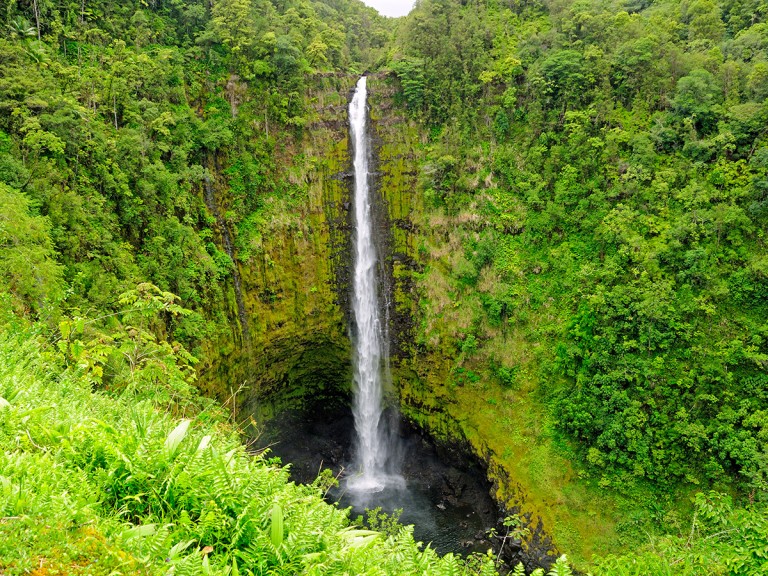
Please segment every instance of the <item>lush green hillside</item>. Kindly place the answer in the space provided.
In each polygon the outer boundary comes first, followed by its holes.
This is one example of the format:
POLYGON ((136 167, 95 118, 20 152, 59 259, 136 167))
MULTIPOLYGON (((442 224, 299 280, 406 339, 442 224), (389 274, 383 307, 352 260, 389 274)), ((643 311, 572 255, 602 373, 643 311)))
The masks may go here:
POLYGON ((46 287, 29 288, 28 278, 16 278, 11 288, 17 309, 42 317, 46 304, 61 304, 67 284, 65 308, 110 310, 116 294, 147 278, 178 295, 198 313, 169 328, 191 346, 228 332, 239 321, 223 302, 229 297, 235 252, 245 261, 258 243, 258 225, 306 201, 307 183, 291 177, 287 164, 314 115, 307 79, 315 73, 362 69, 375 60, 388 36, 385 20, 358 2, 287 2, 273 6, 270 2, 163 3, 36 3, 32 6, 10 3, 2 16, 0 103, 0 178, 13 190, 20 191, 48 222, 61 270, 48 269, 46 287))
POLYGON ((6 277, 17 310, 42 319, 66 309, 74 316, 103 316, 107 333, 118 294, 146 280, 180 296, 192 313, 163 327, 198 357, 199 383, 208 394, 224 399, 267 366, 278 367, 249 388, 273 390, 298 363, 296 339, 307 342, 301 349, 325 349, 318 356, 331 359, 320 381, 338 380, 349 361, 343 318, 333 286, 327 217, 323 210, 329 194, 339 195, 344 184, 329 177, 344 168, 346 135, 341 111, 352 79, 340 73, 366 69, 380 59, 391 26, 361 2, 244 2, 204 3, 40 4, 37 19, 32 4, 10 3, 2 15, 0 99, 0 180, 31 203, 33 213, 46 219, 59 266, 37 271, 21 265, 6 277))
MULTIPOLYGON (((610 3, 529 5, 516 11, 495 3, 466 5, 426 1, 409 17, 400 36, 402 48, 393 65, 401 78, 406 105, 435 128, 422 183, 437 215, 452 219, 472 213, 457 239, 461 251, 450 255, 450 291, 473 311, 454 349, 480 355, 498 333, 522 332, 528 340, 547 342, 537 363, 543 388, 557 414, 558 426, 582 442, 584 454, 608 484, 645 477, 659 483, 734 480, 746 491, 764 491, 766 467, 759 445, 765 439, 766 375, 766 200, 768 144, 767 58, 768 30, 758 5, 658 2, 646 7, 610 3)), ((498 377, 513 386, 516 366, 498 364, 498 377)))
MULTIPOLYGON (((0 568, 3 574, 404 574, 494 574, 492 557, 473 559, 469 564, 451 555, 439 558, 431 548, 423 549, 413 541, 410 528, 396 527, 384 534, 349 526, 348 512, 326 503, 321 496, 334 479, 328 474, 309 487, 288 482, 288 472, 263 455, 248 454, 239 435, 219 408, 190 392, 184 405, 167 401, 165 380, 119 380, 125 386, 113 391, 93 390, 93 382, 81 368, 66 361, 64 340, 57 348, 45 339, 45 327, 27 325, 13 316, 5 300, 0 325, 0 471, 0 568)), ((170 303, 142 297, 132 301, 133 309, 168 313, 183 312, 170 303)), ((171 351, 168 368, 178 365, 171 351)), ((109 352, 122 354, 115 346, 109 352)))
POLYGON ((502 499, 530 501, 529 510, 543 518, 559 544, 588 557, 622 543, 643 543, 667 516, 687 509, 688 495, 710 486, 733 493, 739 503, 766 500, 767 325, 766 210, 768 135, 768 32, 765 9, 755 2, 425 2, 398 27, 391 64, 400 81, 403 106, 429 131, 419 169, 424 210, 415 216, 423 268, 416 276, 421 304, 418 334, 402 390, 407 413, 439 434, 465 436, 492 464, 502 499))

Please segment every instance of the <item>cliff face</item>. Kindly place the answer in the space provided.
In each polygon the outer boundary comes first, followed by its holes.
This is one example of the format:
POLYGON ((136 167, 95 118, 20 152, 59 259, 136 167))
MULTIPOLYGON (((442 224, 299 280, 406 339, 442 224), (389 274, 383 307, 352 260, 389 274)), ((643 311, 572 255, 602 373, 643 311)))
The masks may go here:
MULTIPOLYGON (((210 341, 204 355, 207 360, 200 371, 203 390, 232 404, 232 395, 239 390, 235 407, 240 413, 267 417, 284 406, 298 406, 307 396, 348 394, 351 380, 348 329, 352 240, 351 209, 352 178, 347 117, 347 106, 358 77, 337 75, 317 77, 309 100, 315 111, 314 121, 304 131, 303 137, 281 151, 281 163, 291 179, 306 188, 306 196, 300 206, 262 224, 260 248, 247 258, 232 254, 235 267, 220 314, 226 314, 231 331, 210 341)), ((412 353, 413 325, 418 299, 415 295, 414 272, 418 270, 415 229, 412 217, 415 207, 418 129, 392 108, 393 88, 384 77, 375 76, 370 79, 370 117, 374 150, 374 195, 375 233, 383 284, 382 297, 391 351, 398 369, 412 353)), ((210 212, 216 216, 220 244, 229 252, 233 234, 223 215, 232 196, 221 174, 207 200, 210 212)))
MULTIPOLYGON (((484 291, 494 291, 494 278, 481 278, 476 291, 461 285, 461 269, 466 260, 463 246, 497 224, 487 218, 480 206, 453 214, 436 209, 430 201, 430 183, 444 158, 432 159, 429 137, 394 104, 395 88, 387 77, 373 77, 369 83, 372 126, 377 144, 379 197, 386 212, 386 230, 382 231, 394 391, 403 416, 445 446, 468 450, 484 463, 498 502, 525 519, 531 531, 526 558, 546 565, 557 549, 565 551, 578 562, 590 558, 594 553, 615 550, 622 503, 580 483, 570 464, 567 446, 554 436, 548 424, 550 417, 539 398, 537 356, 539 343, 525 338, 516 327, 515 311, 510 311, 510 321, 497 324, 482 319, 484 291), (499 367, 508 368, 510 382, 500 382, 499 367)), ((484 202, 483 183, 478 182, 478 202, 484 202)), ((478 151, 480 167, 484 152, 478 151)))
MULTIPOLYGON (((385 248, 386 278, 390 304, 390 338, 393 382, 401 412, 411 422, 434 437, 444 447, 472 452, 485 466, 488 479, 493 483, 496 499, 508 509, 522 515, 532 530, 526 558, 534 564, 551 562, 555 550, 541 515, 546 515, 547 507, 544 502, 532 500, 526 487, 516 479, 501 457, 506 440, 478 427, 477 415, 489 408, 483 392, 460 375, 482 369, 465 360, 463 352, 452 343, 466 329, 460 312, 452 304, 447 286, 451 272, 453 235, 466 224, 461 215, 451 218, 434 213, 425 198, 421 177, 432 169, 425 160, 429 148, 427 135, 393 106, 394 89, 387 77, 376 77, 369 83, 371 90, 372 125, 377 143, 379 195, 386 210, 388 225, 385 248), (445 298, 432 298, 438 292, 445 298)), ((484 387, 495 387, 487 373, 482 375, 484 387)))
MULTIPOLYGON (((226 301, 218 312, 227 316, 231 331, 211 340, 204 355, 207 360, 201 370, 201 385, 206 392, 228 402, 233 410, 260 418, 267 417, 282 406, 301 404, 306 397, 349 390, 350 352, 345 314, 348 307, 348 283, 350 252, 349 200, 350 166, 346 117, 347 95, 354 86, 355 78, 344 76, 317 77, 310 101, 315 112, 313 121, 296 141, 285 144, 275 160, 292 184, 305 192, 298 207, 272 209, 268 220, 260 222, 258 245, 245 257, 233 254, 237 274, 232 273, 226 301)), ((219 213, 225 213, 231 195, 221 174, 215 185, 219 213)), ((226 249, 227 236, 235 233, 223 218, 218 224, 219 240, 226 249)))
MULTIPOLYGON (((524 402, 536 387, 533 378, 511 392, 500 388, 489 370, 489 356, 467 354, 461 345, 473 327, 466 325, 464 311, 452 305, 450 285, 458 234, 470 232, 484 223, 435 213, 426 202, 421 179, 431 168, 425 161, 429 148, 427 136, 394 105, 395 86, 385 75, 369 77, 369 107, 374 150, 374 204, 376 236, 383 282, 382 296, 390 349, 393 388, 391 393, 406 418, 446 446, 462 446, 484 461, 498 501, 527 518, 533 529, 536 555, 553 549, 545 532, 555 535, 559 547, 586 558, 595 544, 582 528, 595 517, 595 507, 572 502, 584 494, 568 491, 572 475, 566 459, 545 454, 543 471, 535 447, 546 443, 535 404, 524 402)), ((352 185, 346 108, 357 78, 349 76, 319 77, 311 99, 317 115, 302 138, 280 152, 286 171, 307 190, 306 198, 294 209, 279 214, 262 227, 260 248, 242 261, 235 254, 239 275, 233 278, 224 312, 233 330, 211 342, 202 374, 203 387, 229 404, 242 420, 252 416, 259 421, 288 406, 296 408, 317 400, 337 401, 350 393, 351 372, 348 328, 352 230, 349 210, 352 185)), ((525 343, 516 342, 513 334, 501 330, 481 336, 524 368, 530 359, 525 343)), ((215 183, 218 196, 225 205, 229 193, 221 182, 215 183)))

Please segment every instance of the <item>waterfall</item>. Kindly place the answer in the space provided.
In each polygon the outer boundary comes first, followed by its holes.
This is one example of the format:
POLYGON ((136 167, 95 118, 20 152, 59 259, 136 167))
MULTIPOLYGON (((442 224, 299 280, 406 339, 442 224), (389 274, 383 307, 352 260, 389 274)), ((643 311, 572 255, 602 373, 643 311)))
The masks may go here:
POLYGON ((390 455, 389 436, 383 416, 383 366, 387 363, 380 319, 377 274, 377 257, 374 243, 368 167, 369 153, 369 140, 367 130, 367 87, 366 76, 358 81, 354 96, 349 106, 350 130, 354 154, 354 280, 352 300, 355 327, 354 392, 353 410, 357 437, 355 475, 346 483, 351 490, 361 492, 379 492, 396 477, 388 474, 387 466, 390 455))

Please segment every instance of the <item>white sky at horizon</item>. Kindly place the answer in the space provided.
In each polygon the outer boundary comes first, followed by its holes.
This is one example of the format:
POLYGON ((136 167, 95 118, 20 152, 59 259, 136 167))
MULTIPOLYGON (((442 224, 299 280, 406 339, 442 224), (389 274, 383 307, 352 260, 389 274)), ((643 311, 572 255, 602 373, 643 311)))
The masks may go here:
POLYGON ((415 0, 362 0, 367 5, 373 7, 379 11, 382 15, 394 17, 403 16, 409 13, 413 6, 415 0))

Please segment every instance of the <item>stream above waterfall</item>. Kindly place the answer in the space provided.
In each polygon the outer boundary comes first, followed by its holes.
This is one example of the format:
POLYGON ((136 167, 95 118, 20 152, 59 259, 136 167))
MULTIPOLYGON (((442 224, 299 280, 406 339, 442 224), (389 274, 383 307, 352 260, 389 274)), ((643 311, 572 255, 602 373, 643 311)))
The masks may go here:
MULTIPOLYGON (((365 510, 379 507, 387 514, 401 508, 400 523, 414 525, 414 535, 417 540, 430 544, 440 553, 457 553, 484 552, 491 547, 486 532, 497 523, 500 514, 497 505, 490 496, 490 486, 479 466, 467 463, 456 454, 440 449, 418 431, 404 424, 399 429, 402 453, 402 474, 405 486, 389 486, 380 492, 363 494, 346 491, 343 482, 327 496, 329 500, 338 502, 341 507, 352 507, 351 516, 365 515, 365 510)), ((269 448, 271 455, 279 457, 284 465, 290 465, 292 481, 310 484, 322 469, 329 468, 336 476, 351 472, 350 463, 354 461, 353 418, 350 408, 340 403, 332 407, 317 405, 304 411, 284 411, 264 425, 258 438, 253 441, 252 448, 259 449, 269 448)))

